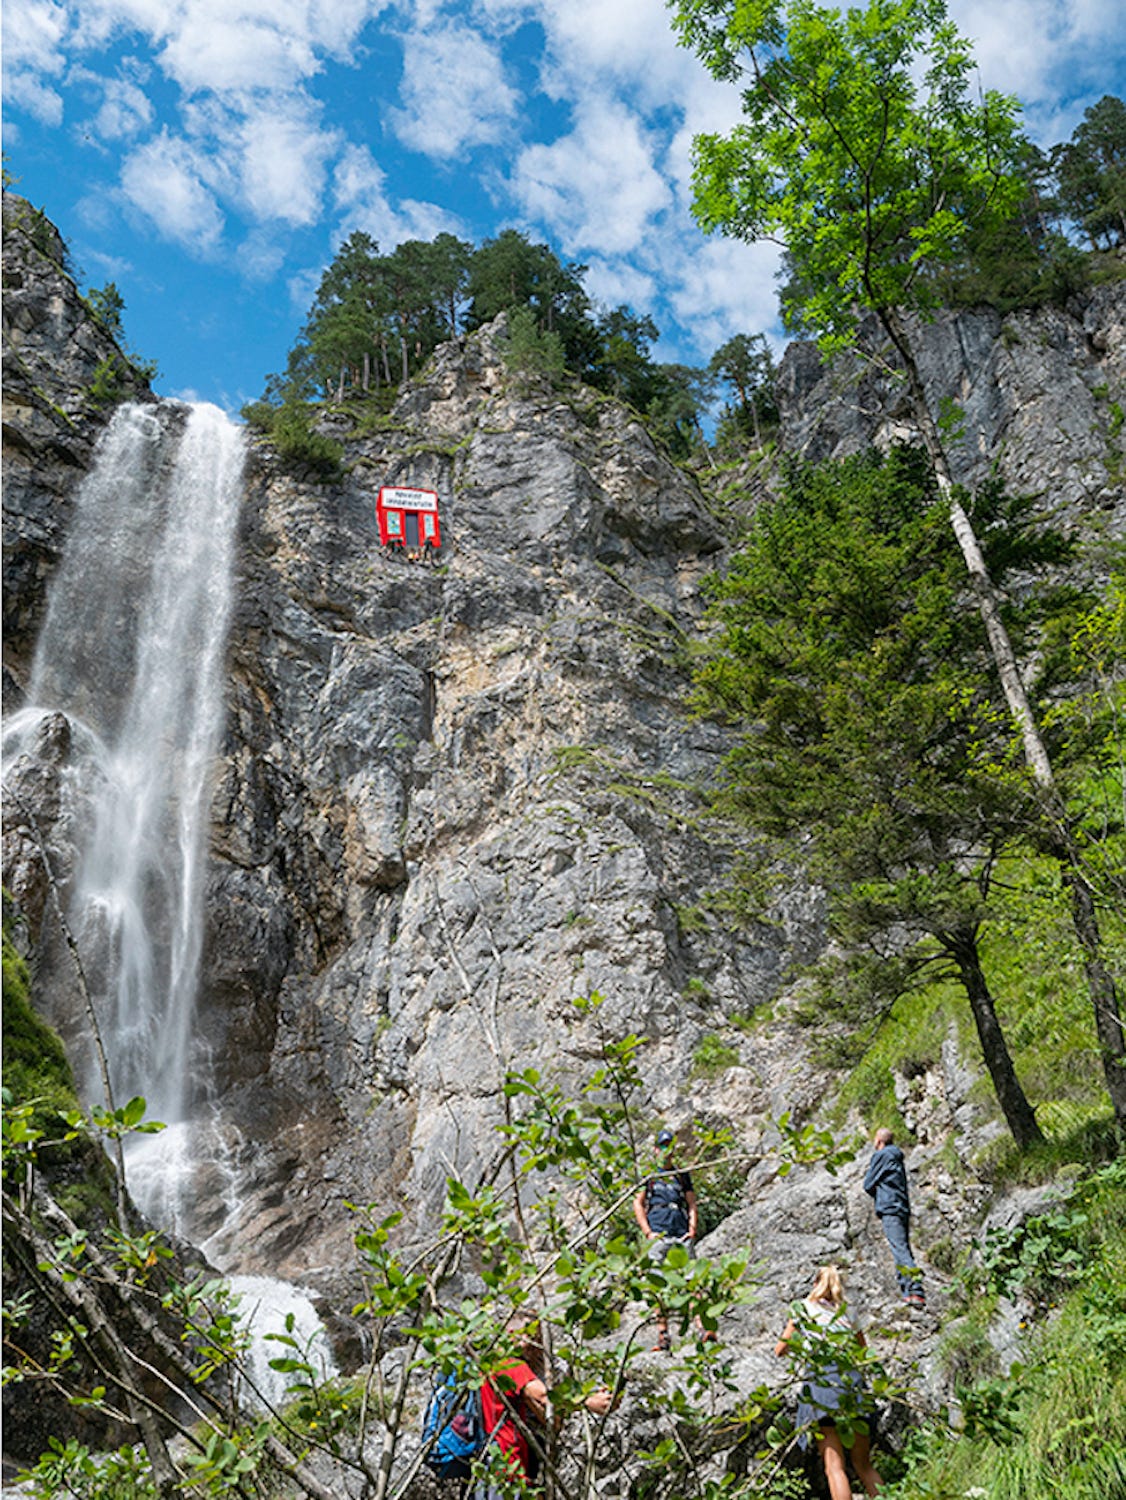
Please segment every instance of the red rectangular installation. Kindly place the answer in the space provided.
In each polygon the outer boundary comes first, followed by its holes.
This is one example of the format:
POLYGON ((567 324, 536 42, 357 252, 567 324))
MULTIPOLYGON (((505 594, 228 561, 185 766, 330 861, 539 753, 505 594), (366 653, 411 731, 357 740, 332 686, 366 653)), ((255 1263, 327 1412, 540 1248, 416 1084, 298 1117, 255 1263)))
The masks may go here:
POLYGON ((437 492, 411 487, 385 486, 379 489, 376 505, 376 516, 381 545, 403 547, 411 551, 424 548, 439 549, 441 542, 437 492))

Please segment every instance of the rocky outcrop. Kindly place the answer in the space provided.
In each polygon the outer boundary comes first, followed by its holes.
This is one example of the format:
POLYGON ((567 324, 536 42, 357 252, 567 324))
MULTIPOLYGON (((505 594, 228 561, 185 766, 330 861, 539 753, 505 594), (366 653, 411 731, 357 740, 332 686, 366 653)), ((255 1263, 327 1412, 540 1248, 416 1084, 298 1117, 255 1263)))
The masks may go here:
MULTIPOLYGON (((1011 493, 1044 495, 1058 522, 1088 528, 1097 524, 1117 538, 1126 530, 1126 495, 1121 442, 1122 414, 1126 391, 1126 280, 1096 287, 1064 308, 1000 314, 990 309, 937 312, 929 323, 909 322, 912 344, 932 410, 942 413, 952 402, 961 412, 952 425, 948 449, 955 478, 970 489, 996 468, 1011 493)), ((916 437, 905 386, 873 315, 860 327, 859 354, 824 363, 812 343, 791 344, 781 362, 778 384, 784 446, 814 461, 916 437)))
POLYGON ((339 488, 304 485, 285 472, 264 443, 252 455, 240 604, 233 633, 229 750, 216 803, 206 1014, 218 1058, 237 1058, 239 1117, 269 1120, 278 1174, 263 1173, 260 1148, 239 1241, 300 1274, 339 1257, 345 1227, 340 1198, 404 1202, 424 1218, 436 1211, 450 1170, 473 1170, 499 1116, 503 1068, 535 1058, 565 1078, 592 1052, 592 1032, 569 1002, 596 991, 606 997, 599 1024, 645 1035, 653 1110, 759 1113, 777 1096, 784 1071, 754 1042, 737 1043, 740 1079, 718 1111, 692 1073, 700 1039, 778 995, 794 954, 816 951, 822 918, 816 897, 793 893, 744 930, 728 932, 700 899, 726 882, 739 840, 709 817, 704 797, 727 747, 722 731, 687 714, 685 654, 699 625, 701 579, 718 558, 721 541, 698 490, 625 410, 590 393, 520 387, 505 374, 494 327, 461 346, 447 345, 378 432, 361 436, 338 422, 350 476, 339 488), (434 487, 441 495, 444 547, 436 568, 394 561, 379 549, 372 510, 379 485, 434 487), (284 1213, 254 1205, 289 1181, 284 1213))

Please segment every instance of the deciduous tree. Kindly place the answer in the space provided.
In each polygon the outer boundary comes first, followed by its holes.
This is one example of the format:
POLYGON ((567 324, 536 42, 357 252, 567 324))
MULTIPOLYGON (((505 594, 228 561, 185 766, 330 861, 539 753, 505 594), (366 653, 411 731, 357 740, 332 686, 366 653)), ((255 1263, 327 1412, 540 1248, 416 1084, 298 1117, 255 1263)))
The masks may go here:
POLYGON ((970 85, 972 50, 947 17, 944 0, 875 0, 844 12, 804 0, 675 0, 675 27, 716 78, 741 85, 744 120, 728 133, 695 138, 695 212, 703 227, 750 240, 777 239, 786 246, 803 297, 800 318, 829 353, 852 345, 861 309, 874 310, 907 382, 913 414, 965 562, 1002 686, 1071 896, 1075 929, 1084 949, 1107 1086, 1119 1123, 1126 1128, 1126 1042, 1114 980, 1102 954, 1093 894, 977 536, 953 481, 949 460, 914 357, 908 310, 925 313, 937 299, 935 270, 963 254, 967 233, 1007 221, 1026 190, 1016 165, 1020 144, 1015 100, 990 91, 976 99, 970 85))

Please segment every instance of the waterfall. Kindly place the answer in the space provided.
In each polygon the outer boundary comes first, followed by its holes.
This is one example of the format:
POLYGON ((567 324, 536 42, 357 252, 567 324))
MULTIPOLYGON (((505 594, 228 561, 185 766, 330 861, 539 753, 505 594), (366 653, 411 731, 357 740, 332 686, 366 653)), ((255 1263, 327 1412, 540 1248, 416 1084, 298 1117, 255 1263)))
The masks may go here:
MULTIPOLYGON (((66 547, 51 587, 31 678, 28 707, 17 718, 25 728, 51 712, 62 712, 96 753, 88 757, 90 817, 71 883, 70 914, 108 1057, 115 1105, 144 1094, 149 1116, 169 1124, 155 1170, 140 1171, 129 1184, 141 1207, 158 1221, 179 1229, 177 1208, 189 1171, 192 1111, 207 1094, 199 1049, 193 1047, 193 1018, 201 953, 204 873, 212 768, 222 726, 225 645, 232 600, 232 571, 243 462, 242 432, 216 407, 130 406, 117 410, 98 449, 92 471, 77 491, 66 547)), ((84 1096, 101 1103, 101 1081, 91 1069, 84 1096)))
POLYGON ((237 1319, 252 1341, 247 1352, 246 1365, 256 1395, 252 1404, 280 1407, 289 1399, 287 1391, 294 1376, 270 1368, 270 1361, 283 1357, 295 1357, 307 1360, 313 1367, 319 1380, 324 1381, 336 1373, 336 1367, 326 1333, 307 1290, 269 1277, 236 1275, 229 1278, 230 1290, 240 1298, 237 1319), (295 1339, 297 1348, 277 1342, 278 1336, 295 1339))

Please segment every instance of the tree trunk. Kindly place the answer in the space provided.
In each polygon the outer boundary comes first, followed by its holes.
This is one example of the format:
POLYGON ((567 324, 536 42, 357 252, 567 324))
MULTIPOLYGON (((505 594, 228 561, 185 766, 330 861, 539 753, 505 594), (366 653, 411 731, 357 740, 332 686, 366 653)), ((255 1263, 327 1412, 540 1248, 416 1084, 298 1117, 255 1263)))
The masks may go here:
POLYGON ((1027 761, 1038 786, 1055 793, 1052 767, 1021 679, 1012 645, 1001 616, 997 593, 989 574, 971 522, 956 495, 949 465, 936 423, 931 415, 922 383, 902 322, 893 309, 879 315, 905 367, 914 413, 942 498, 947 506, 955 536, 961 548, 1009 709, 1020 731, 1027 761))
POLYGON ((104 1307, 95 1285, 59 1266, 51 1244, 38 1233, 30 1216, 21 1216, 5 1196, 6 1243, 15 1238, 17 1255, 21 1245, 32 1253, 36 1274, 62 1304, 69 1304, 71 1315, 85 1328, 80 1340, 96 1364, 113 1380, 145 1448, 151 1467, 154 1484, 160 1500, 177 1500, 185 1494, 170 1455, 153 1405, 134 1385, 134 1360, 104 1307))
POLYGON ((1067 854, 1057 853, 1063 882, 1070 896, 1074 928, 1083 950, 1085 973, 1093 1006, 1096 1031, 1104 1075, 1116 1119, 1120 1128, 1126 1130, 1126 1033, 1121 1016, 1114 978, 1103 960, 1095 901, 1091 888, 1072 849, 1067 854))
POLYGON ((1114 979, 1103 957, 1095 901, 1070 831, 1070 822, 1056 783, 1048 752, 1026 693, 1008 633, 1001 616, 998 597, 970 520, 956 495, 948 462, 901 319, 895 309, 879 309, 880 319, 905 368, 914 414, 966 565, 1008 707, 1021 735, 1026 760, 1040 794, 1052 847, 1071 897, 1074 928, 1083 952, 1106 1086, 1120 1131, 1126 1132, 1126 1038, 1114 979))
POLYGON ((363 354, 362 375, 362 388, 364 395, 368 394, 370 387, 371 368, 370 353, 366 349, 363 354))
POLYGON ((1043 1135, 1015 1071, 981 964, 975 932, 970 929, 940 935, 940 940, 956 964, 971 1007, 985 1063, 990 1075, 998 1101, 1015 1142, 1022 1149, 1043 1141, 1043 1135))

